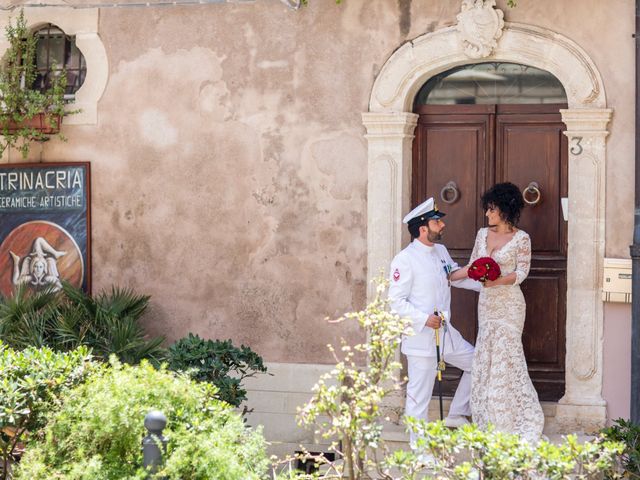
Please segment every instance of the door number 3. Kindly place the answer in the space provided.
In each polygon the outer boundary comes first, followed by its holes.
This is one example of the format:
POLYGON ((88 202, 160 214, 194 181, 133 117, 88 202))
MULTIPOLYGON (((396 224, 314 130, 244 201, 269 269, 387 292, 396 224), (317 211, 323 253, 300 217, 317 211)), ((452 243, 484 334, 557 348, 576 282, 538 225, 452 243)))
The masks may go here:
POLYGON ((583 137, 572 137, 571 140, 572 144, 570 149, 570 153, 574 155, 579 155, 583 152, 583 148, 581 144, 583 137))

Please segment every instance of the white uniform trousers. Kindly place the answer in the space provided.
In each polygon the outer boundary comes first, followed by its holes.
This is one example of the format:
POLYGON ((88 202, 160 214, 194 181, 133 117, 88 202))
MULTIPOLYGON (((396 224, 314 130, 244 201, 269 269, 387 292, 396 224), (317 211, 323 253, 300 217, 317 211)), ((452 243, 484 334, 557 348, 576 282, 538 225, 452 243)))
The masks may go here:
MULTIPOLYGON (((405 412, 405 416, 428 420, 428 409, 432 393, 437 394, 437 389, 434 393, 434 388, 437 372, 437 361, 435 356, 425 357, 421 356, 407 355, 408 367, 408 379, 405 412)), ((455 416, 463 415, 470 416, 471 372, 474 350, 472 345, 463 340, 455 351, 445 352, 445 362, 464 371, 451 403, 448 415, 455 416)), ((409 438, 413 447, 417 437, 412 431, 409 438)))

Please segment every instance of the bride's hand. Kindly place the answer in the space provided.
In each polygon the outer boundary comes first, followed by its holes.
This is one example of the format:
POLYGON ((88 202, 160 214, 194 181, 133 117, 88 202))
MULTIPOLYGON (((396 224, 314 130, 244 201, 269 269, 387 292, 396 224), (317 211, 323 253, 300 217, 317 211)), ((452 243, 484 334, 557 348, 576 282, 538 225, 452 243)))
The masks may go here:
POLYGON ((486 287, 494 287, 499 285, 496 281, 487 280, 483 282, 483 286, 486 287))

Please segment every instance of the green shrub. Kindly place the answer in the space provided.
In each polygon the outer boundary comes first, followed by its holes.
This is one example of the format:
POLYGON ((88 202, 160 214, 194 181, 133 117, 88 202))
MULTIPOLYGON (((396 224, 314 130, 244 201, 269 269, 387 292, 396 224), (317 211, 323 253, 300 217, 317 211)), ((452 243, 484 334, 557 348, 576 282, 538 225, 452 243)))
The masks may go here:
POLYGON ((337 363, 331 372, 322 376, 313 389, 312 399, 299 411, 299 423, 314 427, 317 434, 334 441, 331 447, 339 461, 330 461, 320 456, 303 455, 302 459, 318 462, 322 473, 306 474, 293 471, 291 458, 277 462, 272 468, 278 479, 414 480, 428 478, 459 480, 527 480, 550 479, 554 480, 600 478, 604 475, 616 476, 617 457, 623 450, 622 444, 603 440, 579 444, 574 436, 568 436, 565 443, 557 446, 542 440, 536 447, 516 436, 493 431, 482 431, 472 424, 453 431, 440 422, 428 423, 410 418, 405 418, 406 426, 419 434, 416 451, 397 450, 391 453, 383 440, 384 399, 400 387, 398 376, 400 367, 394 358, 401 336, 408 328, 409 322, 390 312, 386 292, 387 281, 378 278, 375 298, 363 311, 345 314, 341 321, 356 321, 367 332, 366 343, 350 347, 343 342, 341 349, 331 348, 337 363), (368 361, 364 367, 357 360, 357 353, 365 354, 368 361), (416 452, 432 456, 435 462, 426 466, 424 457, 416 452))
MULTIPOLYGON (((46 134, 28 125, 28 121, 40 114, 44 114, 48 123, 55 123, 56 118, 77 112, 65 112, 64 94, 67 83, 67 75, 64 69, 57 75, 53 76, 51 86, 44 92, 32 88, 38 72, 36 62, 37 40, 27 25, 22 9, 16 19, 15 25, 10 21, 5 30, 5 41, 8 47, 4 53, 0 74, 0 95, 2 99, 0 106, 0 156, 8 147, 16 147, 21 153, 23 158, 27 158, 31 142, 47 140, 46 134), (20 128, 13 130, 12 126, 20 128)), ((62 135, 58 134, 59 138, 65 139, 62 135)))
POLYGON ((206 340, 190 333, 187 337, 180 339, 169 348, 168 362, 170 370, 187 372, 194 380, 213 383, 218 389, 218 397, 237 408, 246 398, 247 391, 242 387, 242 382, 245 378, 253 376, 257 373, 266 373, 267 370, 263 363, 263 359, 247 346, 235 347, 230 340, 223 341, 217 340, 206 340))
MULTIPOLYGON (((32 293, 24 283, 17 287, 12 296, 0 298, 0 340, 10 347, 17 349, 46 346, 59 350, 52 335, 52 324, 56 315, 60 297, 55 293, 49 290, 40 291, 32 293)), ((69 349, 76 348, 76 344, 69 349)))
POLYGON ((364 310, 347 314, 336 321, 357 322, 367 333, 367 342, 350 347, 343 341, 340 349, 328 346, 337 362, 334 369, 321 377, 312 390, 312 399, 298 411, 298 422, 302 425, 315 427, 315 433, 335 442, 330 447, 343 462, 331 466, 330 470, 339 478, 345 477, 351 480, 370 478, 371 473, 377 470, 376 457, 378 451, 386 451, 382 437, 384 412, 380 405, 387 396, 400 388, 399 376, 400 364, 394 359, 403 333, 409 333, 410 322, 391 313, 386 293, 387 282, 380 278, 377 282, 376 296, 364 310), (342 442, 340 448, 335 440, 342 442), (364 359, 368 360, 363 367, 364 359))
POLYGON ((160 410, 167 416, 168 424, 164 433, 169 439, 165 472, 159 472, 172 480, 245 480, 258 479, 266 469, 265 444, 260 432, 250 430, 244 427, 240 416, 226 404, 214 398, 215 387, 163 369, 157 370, 146 361, 137 366, 123 365, 113 358, 111 367, 105 365, 84 384, 65 394, 63 406, 51 418, 45 429, 42 441, 30 443, 24 457, 16 471, 15 480, 131 480, 144 478, 142 467, 141 440, 145 434, 144 417, 151 410, 160 410))
MULTIPOLYGON (((428 423, 407 418, 408 427, 419 434, 416 450, 429 453, 435 460, 428 468, 439 479, 570 479, 596 479, 606 475, 615 476, 618 456, 623 448, 622 444, 601 439, 589 442, 579 443, 574 435, 568 435, 563 443, 556 445, 542 439, 537 445, 532 445, 517 435, 498 432, 490 428, 484 432, 474 425, 466 425, 457 429, 449 429, 441 422, 428 423)), ((391 454, 385 461, 384 471, 398 469, 404 472, 403 479, 422 478, 417 475, 425 467, 412 451, 391 454)))
POLYGON ((69 353, 57 353, 47 348, 38 349, 31 347, 21 351, 15 351, 0 343, 0 448, 2 452, 2 471, 0 478, 6 479, 9 471, 8 465, 18 444, 23 441, 30 432, 34 433, 44 425, 46 415, 53 409, 60 406, 60 397, 67 389, 82 382, 95 365, 91 363, 87 348, 83 347, 69 353))
POLYGON ((622 463, 628 478, 640 479, 640 425, 635 424, 630 421, 618 418, 611 427, 606 428, 601 431, 602 435, 609 440, 621 442, 626 446, 622 455, 622 463))
POLYGON ((0 300, 0 339, 10 346, 17 349, 32 346, 47 346, 58 351, 70 351, 83 344, 90 348, 94 356, 107 360, 111 354, 115 354, 122 362, 137 363, 146 358, 157 364, 164 358, 166 351, 161 347, 165 337, 147 338, 140 321, 148 306, 149 296, 139 295, 128 289, 112 287, 110 292, 103 292, 93 297, 65 283, 62 292, 43 291, 33 292, 23 285, 16 289, 14 295, 0 300))
POLYGON ((93 297, 68 284, 63 284, 63 290, 66 300, 59 308, 55 326, 56 341, 60 344, 65 345, 86 344, 91 348, 94 355, 107 359, 111 354, 115 354, 121 361, 134 364, 145 358, 157 364, 164 359, 166 353, 162 346, 165 337, 148 338, 140 323, 141 318, 147 309, 150 297, 137 294, 130 289, 113 286, 109 292, 102 292, 93 297))

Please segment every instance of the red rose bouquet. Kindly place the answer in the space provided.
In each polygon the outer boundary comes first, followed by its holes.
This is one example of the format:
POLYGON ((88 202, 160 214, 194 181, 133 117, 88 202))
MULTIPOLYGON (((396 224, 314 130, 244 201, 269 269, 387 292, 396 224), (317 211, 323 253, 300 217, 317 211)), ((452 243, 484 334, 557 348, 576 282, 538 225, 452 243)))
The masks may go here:
POLYGON ((475 260, 468 269, 468 277, 474 280, 482 282, 489 280, 493 281, 500 277, 501 273, 500 266, 490 257, 482 257, 475 260))

